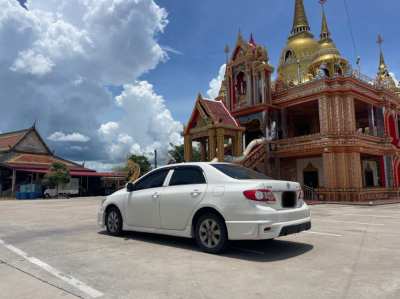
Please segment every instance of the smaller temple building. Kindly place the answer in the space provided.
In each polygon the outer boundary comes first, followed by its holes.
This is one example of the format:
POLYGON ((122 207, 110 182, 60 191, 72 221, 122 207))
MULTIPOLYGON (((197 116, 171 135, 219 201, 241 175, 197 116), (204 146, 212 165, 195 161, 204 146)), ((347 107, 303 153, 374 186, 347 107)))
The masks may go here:
POLYGON ((28 129, 0 134, 0 197, 14 197, 22 185, 29 184, 33 184, 41 186, 45 188, 42 183, 44 177, 54 162, 59 162, 65 164, 69 169, 71 178, 75 178, 79 179, 79 195, 84 196, 106 195, 122 187, 126 180, 126 174, 110 172, 99 172, 87 168, 77 163, 62 158, 57 156, 51 151, 38 132, 35 126, 28 129))

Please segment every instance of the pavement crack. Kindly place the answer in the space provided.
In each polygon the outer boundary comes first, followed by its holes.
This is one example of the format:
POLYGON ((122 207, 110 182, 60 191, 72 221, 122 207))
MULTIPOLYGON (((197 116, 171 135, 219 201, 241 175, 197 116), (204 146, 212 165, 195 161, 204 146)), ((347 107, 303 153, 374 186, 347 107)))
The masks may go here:
POLYGON ((3 264, 9 267, 33 278, 47 285, 55 288, 68 294, 73 296, 77 298, 85 299, 85 298, 68 290, 56 285, 56 284, 50 282, 37 276, 22 269, 16 266, 11 264, 4 260, 0 259, 0 264, 3 264))

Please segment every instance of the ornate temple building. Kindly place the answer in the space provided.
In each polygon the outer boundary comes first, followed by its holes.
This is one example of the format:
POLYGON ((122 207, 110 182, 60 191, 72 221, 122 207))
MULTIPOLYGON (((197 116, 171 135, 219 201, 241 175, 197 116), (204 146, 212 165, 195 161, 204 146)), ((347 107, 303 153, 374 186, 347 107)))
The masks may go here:
POLYGON ((366 201, 396 198, 400 185, 400 89, 390 74, 381 48, 382 40, 379 36, 380 56, 376 78, 369 78, 354 70, 347 59, 342 56, 332 37, 325 12, 322 6, 322 22, 320 35, 317 39, 311 32, 304 5, 302 0, 296 0, 293 26, 280 58, 276 80, 271 80, 275 68, 270 65, 267 49, 257 43, 252 35, 248 41, 239 32, 235 46, 227 63, 225 76, 218 98, 209 100, 199 95, 192 114, 184 132, 186 161, 191 161, 193 144, 197 143, 203 160, 232 161, 265 173, 273 178, 298 181, 321 200, 340 201, 366 201))

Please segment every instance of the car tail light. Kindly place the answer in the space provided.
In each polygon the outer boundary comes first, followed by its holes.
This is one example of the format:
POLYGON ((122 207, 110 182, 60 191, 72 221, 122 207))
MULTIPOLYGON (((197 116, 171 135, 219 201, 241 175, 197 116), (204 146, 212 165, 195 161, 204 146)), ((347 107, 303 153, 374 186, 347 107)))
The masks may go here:
POLYGON ((248 199, 253 201, 264 202, 276 202, 276 199, 272 191, 268 189, 257 189, 255 190, 247 190, 243 192, 244 196, 248 199))

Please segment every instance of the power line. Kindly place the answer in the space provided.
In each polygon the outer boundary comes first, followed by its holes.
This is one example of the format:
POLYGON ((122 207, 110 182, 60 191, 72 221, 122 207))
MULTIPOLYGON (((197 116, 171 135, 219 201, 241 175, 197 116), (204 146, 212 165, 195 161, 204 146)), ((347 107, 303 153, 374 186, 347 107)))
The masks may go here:
POLYGON ((355 55, 356 61, 359 61, 358 52, 354 35, 353 30, 350 14, 348 5, 347 0, 343 0, 347 16, 347 20, 350 33, 352 41, 354 53, 355 55))

